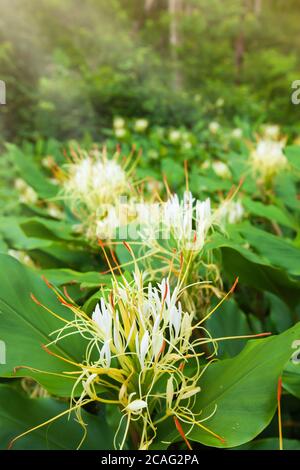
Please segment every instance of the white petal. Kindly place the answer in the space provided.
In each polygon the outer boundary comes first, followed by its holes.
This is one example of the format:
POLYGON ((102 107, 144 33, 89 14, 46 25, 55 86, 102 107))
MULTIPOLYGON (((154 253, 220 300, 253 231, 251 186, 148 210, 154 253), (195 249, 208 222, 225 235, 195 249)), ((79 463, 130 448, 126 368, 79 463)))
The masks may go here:
POLYGON ((83 383, 83 387, 86 392, 87 392, 91 397, 92 393, 90 386, 93 381, 94 381, 97 376, 98 375, 94 373, 89 376, 87 380, 82 382, 83 383))
POLYGON ((171 408, 174 394, 173 377, 171 376, 168 380, 166 390, 166 394, 167 404, 168 408, 171 408))
POLYGON ((94 311, 92 315, 92 320, 100 327, 98 328, 102 328, 102 315, 100 309, 99 304, 97 304, 94 311))
POLYGON ((181 396, 181 400, 190 398, 191 397, 196 394, 201 390, 200 387, 196 387, 188 391, 181 396))
POLYGON ((141 411, 145 408, 147 408, 147 402, 143 400, 138 399, 133 401, 128 405, 127 405, 126 409, 135 413, 137 412, 137 413, 141 411))
POLYGON ((109 341, 106 341, 103 346, 100 353, 100 360, 103 362, 105 367, 108 368, 110 367, 111 359, 111 353, 109 343, 109 341))
POLYGON ((144 369, 144 363, 146 355, 148 351, 149 345, 149 333, 146 329, 146 331, 143 336, 141 343, 139 357, 142 369, 143 367, 144 369))
POLYGON ((157 357, 162 349, 164 340, 163 334, 164 333, 160 332, 154 335, 153 334, 152 343, 152 347, 154 358, 158 358, 157 357))

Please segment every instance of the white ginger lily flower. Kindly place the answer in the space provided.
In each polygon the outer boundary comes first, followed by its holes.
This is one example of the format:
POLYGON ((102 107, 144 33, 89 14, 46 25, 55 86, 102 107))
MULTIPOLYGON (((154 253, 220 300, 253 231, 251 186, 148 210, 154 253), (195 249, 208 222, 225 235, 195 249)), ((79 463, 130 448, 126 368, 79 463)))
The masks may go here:
POLYGON ((83 380, 82 383, 84 391, 90 396, 94 395, 93 394, 92 389, 91 391, 91 386, 97 377, 97 374, 94 373, 89 375, 88 376, 87 380, 83 380))
POLYGON ((241 128, 236 128, 232 130, 231 135, 234 139, 241 139, 243 136, 243 132, 241 128))
POLYGON ((85 155, 67 166, 67 172, 63 187, 66 198, 74 206, 79 203, 82 206, 91 214, 96 214, 106 204, 115 204, 116 200, 123 194, 127 192, 129 185, 126 174, 124 170, 115 159, 109 159, 103 154, 102 158, 98 159, 91 155, 85 155))
POLYGON ((264 129, 264 135, 266 139, 275 140, 277 140, 280 136, 280 128, 278 125, 274 125, 270 124, 268 125, 266 125, 264 129))
POLYGON ((88 400, 96 400, 121 406, 123 417, 128 419, 123 439, 119 447, 123 448, 131 420, 140 422, 143 429, 140 448, 149 448, 157 424, 152 411, 158 404, 162 410, 165 402, 166 416, 185 416, 185 410, 189 408, 189 402, 200 390, 198 383, 203 372, 198 360, 200 340, 192 337, 193 328, 203 328, 199 326, 192 327, 193 313, 184 312, 178 298, 181 293, 180 282, 172 291, 168 279, 164 279, 154 287, 150 282, 145 286, 143 274, 136 269, 133 282, 128 281, 124 276, 122 282, 114 279, 108 298, 102 297, 96 306, 91 319, 84 313, 75 309, 75 320, 55 333, 59 335, 53 342, 70 335, 69 328, 76 329, 81 336, 88 340, 85 362, 79 365, 83 370, 75 385, 81 381, 83 390, 77 402, 79 407, 88 400), (185 374, 183 366, 188 357, 195 357, 196 370, 194 374, 185 374), (105 387, 110 397, 99 395, 96 386, 105 387), (156 387, 159 383, 160 393, 156 394, 156 387))
POLYGON ((169 139, 171 143, 176 144, 180 142, 182 135, 180 130, 178 130, 174 129, 169 132, 169 139))
POLYGON ((125 127, 125 120, 121 117, 115 117, 113 121, 113 125, 114 129, 121 129, 125 127))
POLYGON ((141 235, 145 242, 153 239, 158 232, 160 227, 164 230, 164 239, 171 235, 177 242, 180 249, 191 250, 201 250, 204 245, 207 234, 213 223, 213 218, 211 208, 210 199, 208 198, 204 201, 197 200, 193 197, 191 192, 186 191, 180 200, 177 194, 172 195, 167 202, 163 203, 155 213, 154 217, 150 206, 149 211, 149 220, 146 222, 141 235))
POLYGON ((212 167, 217 176, 222 177, 220 178, 226 179, 231 178, 231 173, 228 167, 224 162, 220 161, 216 161, 212 163, 212 167))
POLYGON ((96 334, 99 339, 100 363, 105 367, 109 367, 114 354, 123 355, 129 354, 137 357, 141 370, 152 366, 162 351, 165 340, 169 345, 167 349, 170 353, 178 343, 182 342, 186 347, 191 334, 192 314, 183 313, 181 303, 177 302, 178 292, 177 286, 171 294, 169 282, 166 278, 155 288, 150 282, 145 290, 143 286, 143 277, 135 273, 135 281, 134 285, 127 284, 123 286, 117 285, 115 292, 118 300, 114 308, 103 297, 96 306, 91 318, 96 325, 96 334), (134 317, 124 310, 121 305, 128 305, 134 308, 134 317), (122 303, 118 310, 118 302, 122 303), (140 293, 136 298, 136 293, 140 293))
POLYGON ((146 401, 140 399, 136 399, 127 405, 126 410, 133 413, 138 414, 142 412, 148 406, 146 401))
POLYGON ((124 128, 118 128, 116 129, 115 130, 115 135, 116 137, 121 139, 125 137, 127 133, 126 129, 124 128))
POLYGON ((227 223, 230 224, 235 224, 239 222, 243 219, 245 212, 244 208, 241 202, 242 201, 224 200, 226 201, 222 202, 217 212, 220 225, 223 227, 225 227, 227 223))
POLYGON ((135 121, 134 128, 136 132, 144 132, 147 128, 149 124, 148 120, 141 118, 142 119, 138 119, 135 121))
POLYGON ((15 181, 15 188, 18 190, 19 194, 19 200, 21 203, 28 204, 35 204, 38 200, 38 196, 35 190, 30 186, 26 183, 26 181, 21 178, 17 178, 15 181))
POLYGON ((220 129, 220 124, 218 123, 219 122, 214 121, 210 122, 208 127, 210 132, 213 134, 217 134, 220 129))
POLYGON ((264 180, 271 178, 277 174, 284 169, 285 169, 288 163, 287 159, 283 153, 284 143, 283 141, 260 140, 251 155, 251 162, 254 170, 261 175, 264 180))

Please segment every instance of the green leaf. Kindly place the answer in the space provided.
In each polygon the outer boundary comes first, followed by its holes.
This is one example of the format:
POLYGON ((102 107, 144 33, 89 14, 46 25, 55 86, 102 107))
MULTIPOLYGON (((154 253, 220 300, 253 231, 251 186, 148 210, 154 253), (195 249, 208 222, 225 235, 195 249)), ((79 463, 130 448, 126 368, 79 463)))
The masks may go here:
POLYGON ((257 254, 253 252, 247 244, 243 245, 238 232, 234 231, 230 234, 230 240, 216 233, 206 245, 207 250, 221 249, 222 255, 222 267, 230 282, 238 276, 243 284, 262 290, 266 290, 273 293, 284 300, 288 305, 293 306, 297 305, 300 299, 300 282, 292 279, 283 270, 273 267, 269 260, 264 259, 257 254))
POLYGON ((276 177, 275 184, 275 191, 276 193, 284 203, 287 207, 295 211, 299 212, 299 201, 297 198, 297 190, 295 174, 285 172, 280 174, 276 177))
MULTIPOLYGON (((211 415, 204 425, 223 438, 225 442, 221 441, 196 425, 193 427, 188 435, 189 440, 199 442, 205 445, 217 447, 232 447, 241 445, 252 440, 266 428, 271 421, 277 406, 277 384, 285 365, 293 353, 292 344, 295 339, 299 338, 300 332, 300 322, 292 328, 280 335, 265 339, 249 341, 243 351, 236 357, 211 364, 205 372, 200 382, 201 391, 197 396, 193 411, 200 414, 200 420, 211 415)), ((178 438, 178 434, 173 423, 167 421, 161 428, 157 437, 164 441, 173 441, 178 438), (166 426, 173 427, 173 431, 168 431, 166 426)), ((186 431, 190 428, 184 425, 186 431)))
MULTIPOLYGON (((0 385, 0 449, 5 450, 8 446, 10 441, 22 433, 68 410, 68 404, 60 402, 51 398, 45 398, 31 399, 11 387, 7 385, 0 385)), ((12 449, 17 450, 72 450, 77 448, 83 437, 83 429, 76 420, 73 413, 68 420, 68 412, 65 415, 53 422, 37 430, 33 431, 16 441, 12 449)), ((107 450, 113 448, 113 435, 106 422, 104 416, 95 416, 82 410, 82 416, 83 420, 87 425, 88 432, 86 438, 81 446, 81 450, 107 450)))
POLYGON ((79 238, 75 236, 71 225, 63 222, 39 217, 32 217, 24 220, 20 225, 25 234, 29 237, 33 237, 54 240, 59 240, 61 239, 69 241, 75 241, 79 238))
POLYGON ((45 269, 40 272, 52 283, 58 286, 70 283, 80 284, 80 288, 86 285, 95 287, 99 287, 104 284, 111 283, 111 275, 103 275, 98 272, 79 272, 74 270, 68 269, 45 269))
MULTIPOLYGON (((241 311, 233 300, 229 300, 220 307, 215 314, 210 317, 206 324, 208 330, 212 336, 212 337, 217 338, 231 336, 247 335, 251 333, 247 320, 246 315, 241 311)), ((218 357, 221 358, 225 356, 234 356, 240 352, 245 345, 247 340, 226 340, 218 343, 218 357)))
POLYGON ((251 252, 248 250, 240 250, 237 246, 233 246, 233 248, 222 248, 222 256, 223 268, 230 280, 232 280, 238 275, 240 282, 254 288, 271 292, 285 300, 288 305, 294 306, 299 302, 300 294, 300 283, 289 278, 289 277, 285 272, 273 267, 268 263, 258 262, 254 263, 250 261, 251 257, 251 252))
POLYGON ((19 250, 29 250, 38 249, 51 246, 51 240, 44 239, 32 237, 32 238, 27 237, 23 230, 21 228, 19 223, 24 219, 20 218, 18 219, 14 217, 0 217, 0 230, 2 235, 4 239, 8 242, 9 246, 19 250))
MULTIPOLYGON (((279 438, 265 438, 263 439, 258 439, 233 449, 231 450, 252 450, 256 451, 271 450, 279 450, 279 438)), ((283 450, 300 450, 300 441, 295 439, 283 439, 283 450)))
POLYGON ((300 399, 300 336, 299 334, 298 343, 298 354, 296 349, 294 349, 294 354, 298 355, 298 362, 289 361, 285 368, 283 375, 283 388, 296 397, 300 399))
POLYGON ((179 164, 172 159, 170 158, 166 158, 162 160, 161 167, 162 172, 166 177, 169 184, 173 187, 178 187, 183 183, 184 179, 184 170, 183 165, 179 164))
POLYGON ((14 161, 17 165, 21 176, 35 190, 42 199, 46 198, 50 198, 56 196, 57 192, 57 187, 49 182, 46 177, 46 176, 40 169, 29 153, 25 155, 19 148, 12 144, 7 144, 7 148, 10 153, 13 157, 14 161))
POLYGON ((200 196, 202 192, 214 193, 217 191, 229 191, 233 183, 230 181, 219 178, 211 178, 207 176, 199 175, 192 175, 190 179, 190 188, 193 194, 200 196))
POLYGON ((281 299, 274 295, 270 293, 266 293, 265 295, 269 302, 270 308, 270 318, 273 324, 275 325, 277 332, 281 333, 289 328, 293 325, 293 320, 291 312, 285 303, 281 299))
MULTIPOLYGON (((42 349, 42 345, 46 345, 53 339, 48 335, 65 324, 32 301, 30 295, 32 294, 47 307, 64 318, 72 318, 71 311, 59 303, 51 289, 48 288, 41 278, 10 256, 0 254, 0 323, 1 339, 6 345, 6 364, 0 364, 0 377, 31 376, 42 385, 51 393, 61 396, 70 396, 74 383, 74 378, 61 375, 62 371, 75 371, 76 367, 49 354, 42 349), (23 368, 15 370, 16 366, 24 366, 40 370, 36 371, 23 368)), ((70 337, 62 341, 56 346, 52 346, 51 350, 57 354, 77 363, 84 360, 84 344, 70 337)), ((75 393, 80 393, 80 387, 75 393)))
POLYGON ((285 153, 291 165, 295 168, 300 171, 300 146, 298 145, 293 145, 286 147, 285 152, 285 153))
POLYGON ((266 218, 271 221, 275 221, 281 225, 286 226, 293 229, 297 229, 297 224, 295 220, 293 220, 292 216, 287 212, 274 205, 267 205, 257 201, 253 201, 252 199, 244 197, 243 200, 243 205, 248 212, 253 215, 266 218))
POLYGON ((290 241, 279 237, 247 224, 242 228, 239 229, 240 232, 255 250, 264 258, 270 261, 272 265, 285 269, 288 274, 298 276, 300 275, 300 250, 294 246, 290 241))

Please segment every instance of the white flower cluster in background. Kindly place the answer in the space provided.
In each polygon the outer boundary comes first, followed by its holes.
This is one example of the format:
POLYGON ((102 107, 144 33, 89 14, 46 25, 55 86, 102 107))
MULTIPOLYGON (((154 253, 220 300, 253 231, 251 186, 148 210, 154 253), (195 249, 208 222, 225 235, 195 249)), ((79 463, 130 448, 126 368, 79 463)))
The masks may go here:
POLYGON ((221 203, 218 209, 218 221, 221 227, 225 228, 227 224, 235 224, 241 222, 245 214, 245 211, 241 201, 226 200, 221 203))
POLYGON ((212 167, 217 176, 218 176, 223 179, 230 179, 231 177, 231 173, 229 168, 224 162, 220 161, 215 161, 212 163, 212 167))
POLYGON ((8 250, 8 254, 27 266, 31 267, 35 267, 35 264, 31 257, 24 251, 20 250, 10 249, 8 250))
POLYGON ((113 121, 113 127, 115 135, 117 138, 121 138, 121 139, 125 137, 127 133, 125 126, 126 124, 125 119, 121 117, 115 117, 113 121))
POLYGON ((140 204, 138 210, 138 215, 137 219, 141 227, 139 234, 145 243, 150 245, 154 240, 163 239, 175 239, 179 250, 201 250, 204 245, 208 231, 213 226, 213 217, 211 209, 210 199, 208 198, 204 201, 196 200, 190 191, 185 191, 182 199, 177 194, 171 195, 167 201, 159 204, 140 204))
POLYGON ((284 147, 285 143, 283 141, 265 140, 258 140, 256 147, 252 152, 250 157, 252 166, 255 172, 259 174, 265 181, 271 179, 280 172, 287 167, 288 162, 283 152, 284 147))
POLYGON ((217 121, 212 121, 211 123, 210 121, 208 128, 211 134, 215 135, 216 134, 219 132, 221 126, 220 125, 217 121))
POLYGON ((30 186, 24 180, 18 177, 15 181, 15 187, 19 193, 19 200, 21 203, 28 204, 35 204, 38 200, 38 196, 35 190, 30 186))
POLYGON ((280 127, 277 125, 271 124, 264 126, 264 136, 266 139, 275 140, 279 139, 280 137, 280 127))
POLYGON ((232 130, 231 134, 232 138, 237 139, 241 139, 243 136, 243 130, 240 128, 236 128, 232 130))
POLYGON ((190 191, 185 191, 182 199, 180 200, 177 194, 172 195, 164 205, 163 212, 163 223, 170 231, 174 237, 184 249, 200 250, 204 245, 207 232, 212 225, 212 216, 210 200, 208 197, 205 201, 196 200, 190 191))
POLYGON ((93 212, 101 205, 107 203, 113 203, 117 197, 128 190, 128 182, 126 173, 120 164, 114 159, 108 159, 103 155, 99 158, 90 155, 86 155, 67 166, 67 176, 64 182, 64 191, 68 199, 69 196, 71 202, 77 202, 81 203, 89 210, 93 212))
POLYGON ((141 119, 137 119, 134 124, 134 130, 137 132, 141 133, 145 132, 149 125, 149 121, 143 118, 139 118, 141 119))

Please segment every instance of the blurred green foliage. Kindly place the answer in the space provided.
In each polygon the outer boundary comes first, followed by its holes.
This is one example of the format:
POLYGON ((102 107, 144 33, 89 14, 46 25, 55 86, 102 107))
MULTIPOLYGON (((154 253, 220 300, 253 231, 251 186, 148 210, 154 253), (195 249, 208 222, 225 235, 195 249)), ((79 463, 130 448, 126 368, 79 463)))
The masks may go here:
POLYGON ((60 140, 83 137, 89 133, 94 139, 112 124, 113 116, 144 117, 157 124, 189 127, 200 121, 217 117, 230 123, 238 115, 251 122, 272 121, 280 123, 295 133, 299 124, 299 111, 291 102, 291 83, 300 77, 299 27, 300 4, 294 0, 265 0, 261 2, 252 0, 182 0, 175 2, 178 11, 170 13, 170 2, 166 0, 85 0, 84 5, 78 0, 2 0, 0 4, 0 78, 7 83, 7 105, 0 108, 0 141, 56 137, 60 140))

